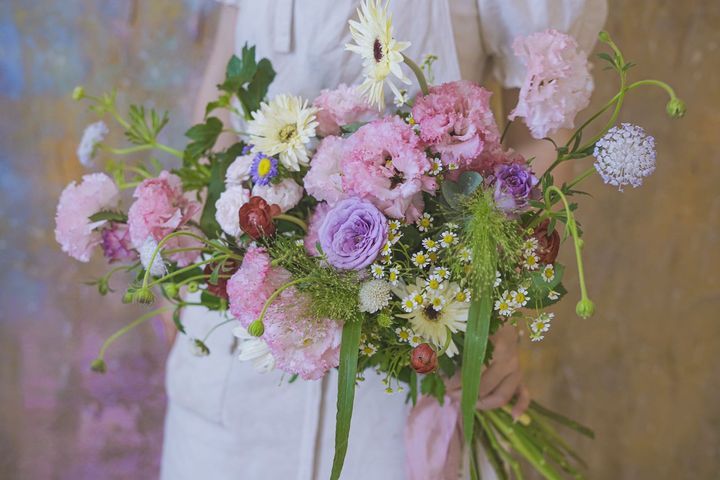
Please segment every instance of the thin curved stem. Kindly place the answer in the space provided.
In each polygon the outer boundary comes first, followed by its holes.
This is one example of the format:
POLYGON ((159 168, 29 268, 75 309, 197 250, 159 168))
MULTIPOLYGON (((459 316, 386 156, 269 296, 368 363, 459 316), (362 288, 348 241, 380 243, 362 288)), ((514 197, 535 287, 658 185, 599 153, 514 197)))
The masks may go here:
POLYGON ((133 329, 150 319, 164 312, 173 308, 165 306, 146 313, 115 332, 105 340, 99 351, 97 359, 102 360, 108 347, 118 339, 133 329))
POLYGON ((302 220, 294 216, 286 214, 280 214, 273 217, 274 219, 287 221, 296 225, 303 229, 303 231, 307 233, 308 227, 306 223, 302 220))
POLYGON ((288 288, 293 286, 310 280, 309 277, 304 277, 289 282, 281 286, 270 295, 266 301, 257 320, 261 323, 269 307, 278 295, 288 288))
POLYGON ((429 92, 427 81, 423 72, 421 68, 411 59, 407 55, 402 54, 404 63, 412 70, 416 77, 418 81, 420 89, 423 95, 427 95, 429 92))

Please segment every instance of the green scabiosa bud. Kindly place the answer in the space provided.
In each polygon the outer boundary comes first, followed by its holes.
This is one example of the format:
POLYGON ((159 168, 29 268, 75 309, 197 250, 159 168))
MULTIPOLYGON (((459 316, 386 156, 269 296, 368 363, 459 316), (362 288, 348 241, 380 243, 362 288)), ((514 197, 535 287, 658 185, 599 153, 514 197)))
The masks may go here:
POLYGON ((78 101, 84 98, 85 94, 84 88, 81 86, 76 86, 73 91, 72 94, 72 99, 76 101, 78 101))
POLYGON ((683 101, 678 98, 673 98, 666 104, 666 110, 669 116, 676 119, 684 116, 686 112, 686 105, 683 101))
POLYGON ((94 360, 93 360, 90 367, 93 372, 100 373, 106 373, 107 368, 105 363, 103 359, 98 358, 94 360))
POLYGON ((174 283, 164 283, 163 285, 163 289, 165 293, 169 298, 173 299, 177 298, 179 293, 179 289, 177 285, 174 283))
POLYGON ((599 40, 606 43, 610 41, 610 36, 608 32, 603 30, 598 33, 598 36, 599 40))
POLYGON ((127 304, 129 304, 133 302, 134 296, 134 292, 129 290, 123 294, 122 301, 122 303, 127 304))
POLYGON ((136 303, 147 304, 151 304, 155 301, 155 297, 151 290, 146 287, 142 287, 136 291, 133 295, 133 299, 136 303))
POLYGON ((576 308, 576 314, 583 319, 587 319, 593 315, 595 310, 595 306, 593 302, 588 298, 583 298, 577 303, 576 308))
POLYGON ((192 281, 187 284, 187 291, 190 293, 194 293, 198 291, 199 287, 199 286, 198 282, 192 281))
POLYGON ((390 314, 389 314, 385 311, 381 311, 377 316, 377 321, 379 326, 386 328, 390 326, 392 322, 392 318, 390 314))
POLYGON ((261 320, 254 320, 248 327, 248 333, 253 336, 258 337, 262 336, 264 332, 264 325, 261 320))
POLYGON ((210 354, 210 351, 206 344, 201 340, 199 339, 194 339, 193 342, 193 353, 197 356, 206 356, 210 354))

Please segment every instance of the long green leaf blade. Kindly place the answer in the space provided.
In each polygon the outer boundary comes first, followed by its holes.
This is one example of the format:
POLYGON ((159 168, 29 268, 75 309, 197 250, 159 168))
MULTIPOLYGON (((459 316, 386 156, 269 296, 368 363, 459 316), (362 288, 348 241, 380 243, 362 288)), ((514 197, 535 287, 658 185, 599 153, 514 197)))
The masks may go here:
POLYGON ((359 350, 362 322, 358 321, 347 321, 343 328, 340 352, 340 359, 338 381, 338 390, 335 441, 335 452, 331 474, 331 480, 339 480, 347 450, 353 408, 359 350))

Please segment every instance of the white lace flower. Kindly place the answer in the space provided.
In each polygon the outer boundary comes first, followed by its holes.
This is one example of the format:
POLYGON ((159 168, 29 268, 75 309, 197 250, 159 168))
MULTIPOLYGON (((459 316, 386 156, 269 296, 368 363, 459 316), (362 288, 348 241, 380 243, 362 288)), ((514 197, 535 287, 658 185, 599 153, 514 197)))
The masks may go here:
POLYGON ((98 146, 104 139, 109 132, 107 125, 102 121, 98 121, 87 126, 84 131, 76 153, 81 164, 86 167, 90 167, 94 164, 93 159, 98 151, 98 146))
POLYGON ((242 233, 239 222, 239 210, 250 199, 250 191, 240 186, 231 186, 223 192, 215 203, 216 211, 215 218, 223 231, 232 237, 237 237, 242 233))
POLYGON ((141 263, 146 270, 149 270, 151 275, 158 277, 164 276, 167 272, 167 269, 162 257, 160 250, 150 264, 153 254, 159 245, 152 237, 148 237, 139 249, 139 252, 141 263))
POLYGON ((624 185, 640 186, 645 178, 654 172, 656 157, 654 137, 646 134, 641 127, 626 123, 624 123, 619 127, 612 127, 596 144, 593 155, 596 159, 595 168, 601 176, 606 184, 615 185, 621 192, 624 185))
POLYGON ((299 171, 301 165, 309 164, 308 145, 315 132, 317 125, 316 116, 317 108, 309 107, 307 101, 295 96, 287 95, 278 95, 268 103, 262 103, 260 109, 252 113, 252 120, 248 122, 248 129, 255 152, 259 151, 269 156, 279 155, 279 160, 288 170, 299 171))
POLYGON ((386 281, 376 279, 365 282, 360 288, 359 293, 359 305, 360 311, 370 313, 375 313, 388 305, 391 297, 390 294, 390 286, 386 281))
POLYGON ((244 361, 250 361, 257 372, 266 373, 275 369, 275 359, 266 343, 261 337, 257 337, 250 335, 248 331, 241 325, 233 329, 233 334, 238 340, 237 351, 239 360, 244 361))
POLYGON ((400 67, 404 57, 401 52, 410 46, 410 42, 400 42, 393 39, 392 24, 392 17, 388 13, 388 0, 383 5, 380 0, 364 0, 357 11, 358 15, 358 21, 350 20, 350 32, 356 44, 346 44, 346 49, 359 54, 363 59, 363 66, 365 78, 359 88, 372 104, 377 105, 381 111, 385 106, 384 93, 384 82, 387 82, 396 97, 402 97, 401 92, 389 77, 391 73, 402 82, 406 84, 411 83, 400 67))

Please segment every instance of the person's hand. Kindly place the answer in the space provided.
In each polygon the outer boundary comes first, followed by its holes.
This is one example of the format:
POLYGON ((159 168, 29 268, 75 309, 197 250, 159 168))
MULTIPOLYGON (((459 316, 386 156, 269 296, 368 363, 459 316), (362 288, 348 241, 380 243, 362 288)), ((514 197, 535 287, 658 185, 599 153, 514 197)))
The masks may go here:
POLYGON ((516 328, 510 325, 504 325, 490 338, 494 346, 492 361, 489 366, 482 374, 478 404, 478 408, 482 410, 490 410, 504 406, 517 395, 517 400, 512 410, 513 417, 517 418, 528 408, 530 401, 529 393, 522 383, 523 376, 520 368, 518 350, 518 336, 516 328))

